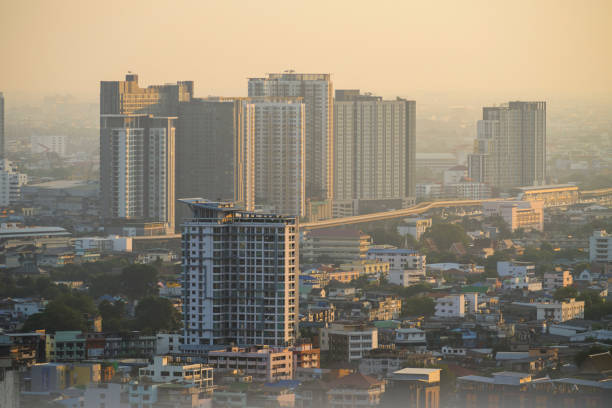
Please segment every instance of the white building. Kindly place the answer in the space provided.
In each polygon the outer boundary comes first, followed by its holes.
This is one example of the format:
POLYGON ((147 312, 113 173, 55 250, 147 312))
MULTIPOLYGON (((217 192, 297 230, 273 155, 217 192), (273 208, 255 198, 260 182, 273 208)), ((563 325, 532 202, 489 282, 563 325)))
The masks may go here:
POLYGON ((305 106, 305 117, 304 124, 305 128, 304 139, 308 141, 305 145, 305 175, 306 197, 313 199, 332 199, 334 190, 333 182, 333 87, 330 74, 318 74, 296 73, 292 71, 286 71, 282 73, 269 73, 265 78, 249 78, 248 87, 248 97, 301 97, 305 106))
POLYGON ((438 183, 417 183, 415 189, 416 187, 416 196, 417 200, 434 199, 439 198, 443 196, 443 185, 438 183))
POLYGON ((513 290, 517 289, 529 291, 539 291, 543 289, 543 286, 541 281, 534 279, 529 276, 518 276, 512 277, 503 281, 503 289, 509 290, 513 290))
POLYGON ((100 116, 101 123, 100 136, 100 191, 102 215, 106 220, 137 221, 147 220, 164 223, 167 231, 174 232, 175 198, 175 117, 157 117, 150 115, 104 115, 100 116))
POLYGON ((335 200, 401 200, 415 196, 415 151, 416 139, 415 122, 416 102, 398 98, 391 100, 384 100, 380 97, 369 94, 360 94, 360 90, 337 90, 334 107, 334 174, 335 200))
POLYGON ((29 182, 26 174, 19 173, 17 167, 11 162, 9 160, 0 158, 0 207, 7 207, 15 204, 22 198, 21 187, 29 182))
POLYGON ((462 294, 458 295, 451 295, 436 299, 435 312, 435 316, 440 317, 446 317, 450 318, 455 317, 461 317, 461 318, 465 316, 465 296, 462 294))
POLYGON ((184 299, 184 333, 186 345, 230 344, 258 344, 279 346, 293 344, 298 328, 298 283, 297 276, 299 268, 297 218, 241 211, 235 208, 232 203, 212 202, 202 199, 186 199, 181 201, 190 207, 194 217, 184 220, 182 237, 182 256, 184 299))
POLYGON ((425 274, 423 270, 418 270, 404 269, 406 270, 398 269, 393 269, 389 271, 388 279, 389 283, 402 286, 407 287, 411 286, 421 281, 425 274))
POLYGON ((537 320, 551 320, 557 322, 562 322, 574 319, 584 319, 584 311, 585 301, 577 301, 574 299, 570 299, 566 302, 542 303, 538 303, 534 305, 537 307, 537 320))
POLYGON ((522 229, 528 231, 532 230, 543 231, 544 225, 544 201, 538 200, 527 201, 517 200, 507 201, 492 201, 483 203, 483 215, 486 217, 497 216, 501 216, 513 232, 518 229, 522 229))
POLYGON ((349 362, 361 359, 366 351, 378 348, 378 330, 376 327, 368 326, 357 323, 352 323, 334 322, 328 327, 320 329, 320 351, 341 352, 346 353, 346 357, 349 362), (335 347, 339 344, 343 345, 339 350, 335 347))
POLYGON ((55 153, 59 156, 62 157, 66 156, 66 136, 62 135, 32 135, 30 138, 31 150, 31 154, 51 153, 55 153))
POLYGON ((589 256, 590 262, 603 263, 612 263, 612 236, 603 230, 599 231, 594 231, 592 236, 589 239, 589 256))
POLYGON ((111 235, 105 238, 103 237, 80 237, 73 240, 76 253, 81 253, 89 251, 104 252, 109 251, 118 252, 132 252, 132 245, 133 237, 123 237, 116 235, 111 235))
POLYGON ((245 138, 253 141, 254 151, 253 161, 254 171, 253 181, 254 201, 256 206, 268 209, 272 212, 285 215, 298 216, 305 216, 305 122, 306 108, 301 99, 293 98, 251 98, 244 101, 245 106, 244 110, 245 138))
POLYGON ((402 270, 407 269, 425 271, 426 261, 426 256, 420 254, 416 251, 407 249, 389 248, 370 248, 367 252, 366 259, 375 259, 384 262, 388 262, 390 270, 398 269, 402 270))
POLYGON ((196 384, 199 388, 208 389, 212 388, 213 382, 213 368, 204 364, 187 362, 171 356, 155 356, 153 364, 139 369, 139 376, 147 378, 156 383, 162 383, 175 381, 196 384))
POLYGON ((497 261, 497 272, 499 276, 503 278, 509 277, 531 276, 535 274, 535 264, 527 262, 505 261, 497 261))

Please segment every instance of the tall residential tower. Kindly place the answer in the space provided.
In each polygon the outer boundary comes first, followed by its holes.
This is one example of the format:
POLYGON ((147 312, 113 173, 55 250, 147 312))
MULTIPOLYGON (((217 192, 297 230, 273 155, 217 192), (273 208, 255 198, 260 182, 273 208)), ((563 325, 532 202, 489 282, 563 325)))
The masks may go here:
POLYGON ((250 78, 248 85, 248 97, 302 97, 305 105, 305 178, 306 198, 312 200, 332 200, 334 191, 333 182, 333 87, 330 74, 304 74, 286 71, 282 73, 272 73, 263 78, 250 78))
POLYGON ((415 120, 416 102, 398 98, 394 100, 384 100, 380 97, 367 94, 360 94, 359 90, 337 90, 334 109, 334 165, 335 169, 334 180, 335 191, 334 198, 338 202, 348 200, 402 200, 415 196, 415 147, 416 143, 415 120))
POLYGON ((193 82, 188 81, 165 85, 157 85, 141 88, 136 74, 129 73, 124 81, 102 81, 100 85, 100 183, 102 215, 107 226, 145 225, 151 223, 161 225, 162 232, 173 232, 175 221, 175 133, 176 121, 180 103, 191 100, 193 92, 193 82))
POLYGON ((521 186, 542 185, 546 183, 546 102, 525 102, 515 101, 503 106, 483 108, 483 118, 478 124, 478 133, 473 153, 468 158, 469 177, 476 182, 483 182, 502 189, 507 189, 521 186))
POLYGON ((210 201, 202 199, 181 200, 192 210, 192 218, 184 220, 182 236, 182 257, 184 297, 184 334, 186 346, 221 344, 261 344, 275 346, 294 344, 298 327, 298 274, 299 266, 298 243, 298 227, 296 218, 237 210, 232 203, 210 201))

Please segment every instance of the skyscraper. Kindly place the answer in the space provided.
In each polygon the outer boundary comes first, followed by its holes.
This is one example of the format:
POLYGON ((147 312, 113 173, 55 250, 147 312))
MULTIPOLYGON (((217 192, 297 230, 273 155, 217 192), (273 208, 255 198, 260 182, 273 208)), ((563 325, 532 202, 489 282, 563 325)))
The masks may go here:
POLYGON ((164 223, 166 232, 173 232, 175 211, 175 159, 174 155, 175 137, 175 117, 161 117, 143 114, 133 115, 101 115, 101 141, 100 160, 102 213, 105 220, 111 222, 119 220, 130 222, 155 222, 164 223))
POLYGON ((278 346, 292 344, 295 340, 298 327, 298 273, 299 267, 297 218, 237 210, 232 203, 212 202, 201 199, 182 200, 192 210, 192 218, 185 220, 182 231, 184 303, 184 333, 186 345, 234 344, 261 344, 278 346))
POLYGON ((128 73, 125 81, 102 81, 100 87, 100 181, 102 214, 106 224, 145 222, 163 223, 167 232, 174 230, 175 208, 175 129, 179 103, 191 100, 193 92, 193 82, 187 81, 166 85, 155 85, 140 89, 137 74, 128 73))
POLYGON ((416 143, 415 120, 416 102, 398 98, 394 100, 384 100, 380 97, 367 94, 363 95, 357 90, 337 90, 334 109, 334 134, 335 200, 378 200, 403 199, 415 196, 415 147, 416 143))
POLYGON ((304 130, 305 107, 300 98, 286 98, 264 97, 245 100, 245 144, 252 140, 254 151, 253 165, 254 169, 254 201, 256 206, 261 207, 275 213, 296 216, 304 216, 305 210, 305 197, 304 170, 305 166, 304 151, 304 130))
POLYGON ((504 189, 521 186, 541 185, 546 183, 546 102, 525 102, 515 101, 499 107, 483 107, 483 119, 478 124, 478 133, 473 153, 468 158, 469 177, 474 181, 487 183, 499 188, 504 189))
POLYGON ((334 191, 333 178, 333 85, 329 74, 302 74, 291 71, 286 72, 269 74, 264 78, 250 78, 248 85, 248 97, 262 97, 266 96, 279 97, 302 97, 305 105, 305 178, 306 198, 314 200, 332 200, 334 191))
POLYGON ((3 158, 5 153, 4 151, 5 147, 5 115, 4 111, 5 107, 5 101, 4 96, 2 92, 0 92, 0 158, 3 158))
MULTIPOLYGON (((179 103, 179 117, 177 127, 176 160, 176 194, 178 198, 197 197, 209 197, 216 200, 236 202, 248 210, 253 209, 254 191, 248 189, 254 189, 252 169, 253 160, 252 155, 252 140, 245 139, 244 128, 243 98, 193 98, 189 101, 179 103)), ((191 212, 186 204, 178 203, 177 208, 177 228, 185 217, 190 216, 191 212)))

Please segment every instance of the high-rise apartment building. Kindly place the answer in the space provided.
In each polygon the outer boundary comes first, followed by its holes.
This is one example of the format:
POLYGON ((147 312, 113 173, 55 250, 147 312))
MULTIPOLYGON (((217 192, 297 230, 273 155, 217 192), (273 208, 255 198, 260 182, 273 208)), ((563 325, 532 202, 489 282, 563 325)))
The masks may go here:
POLYGON ((167 232, 174 231, 174 218, 175 196, 174 180, 175 160, 174 154, 175 140, 175 117, 161 117, 143 114, 133 115, 101 115, 100 143, 101 207, 104 220, 111 222, 119 220, 129 222, 159 222, 164 224, 167 232))
POLYGON ((2 92, 0 92, 0 158, 3 158, 5 153, 4 151, 5 147, 5 112, 4 114, 5 106, 5 101, 4 96, 2 92))
MULTIPOLYGON (((176 154, 176 194, 177 198, 198 197, 208 197, 221 201, 232 201, 251 211, 254 205, 253 156, 252 140, 245 137, 244 111, 246 98, 192 98, 189 102, 180 102, 178 111, 176 154)), ((176 220, 178 228, 183 218, 189 217, 191 213, 187 205, 178 202, 176 220)))
POLYGON ((305 105, 305 178, 306 198, 312 200, 329 200, 333 198, 333 171, 333 85, 329 74, 307 74, 284 71, 286 72, 269 74, 264 78, 250 78, 248 85, 248 97, 302 97, 305 105))
POLYGON ((7 207, 16 204, 22 197, 21 187, 29 182, 27 174, 19 173, 18 168, 11 162, 7 159, 0 158, 0 207, 7 207))
POLYGON ((106 224, 152 222, 163 223, 167 232, 174 230, 175 208, 175 134, 176 120, 180 103, 190 101, 193 95, 193 81, 185 81, 174 84, 158 85, 141 88, 138 83, 138 74, 127 73, 125 81, 102 81, 100 85, 100 184, 102 213, 106 224))
POLYGON ((299 268, 297 218, 237 210, 232 203, 207 201, 203 199, 182 200, 192 210, 192 218, 184 220, 182 235, 182 257, 184 296, 184 334, 186 347, 215 344, 259 344, 279 346, 294 343, 298 327, 298 286, 297 277, 299 268))
POLYGON ((245 139, 253 141, 254 151, 254 200, 257 207, 262 208, 274 213, 296 216, 305 216, 305 154, 304 150, 305 118, 305 107, 300 98, 285 98, 265 97, 263 98, 250 98, 245 102, 245 139))
POLYGON ((504 106, 483 108, 483 119, 478 122, 478 132, 473 154, 469 155, 468 160, 469 176, 473 181, 486 183, 502 189, 507 189, 520 186, 543 185, 546 181, 546 102, 521 102, 510 102, 504 106))
POLYGON ((377 200, 402 199, 415 196, 415 151, 416 143, 415 120, 416 102, 398 98, 394 100, 387 100, 368 94, 363 95, 357 90, 337 90, 334 108, 334 172, 335 200, 377 200))

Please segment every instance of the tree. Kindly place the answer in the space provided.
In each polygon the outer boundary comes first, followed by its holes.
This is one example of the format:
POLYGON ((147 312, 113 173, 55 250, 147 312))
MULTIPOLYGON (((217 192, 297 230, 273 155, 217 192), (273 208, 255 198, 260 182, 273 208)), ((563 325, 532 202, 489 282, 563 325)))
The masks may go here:
POLYGON ((147 297, 139 302, 136 308, 135 318, 135 324, 137 329, 149 333, 155 333, 162 330, 167 331, 175 331, 182 327, 181 316, 168 299, 157 297, 147 297))
POLYGON ((433 240, 440 251, 448 251, 453 243, 458 242, 467 245, 470 241, 468 236, 460 225, 445 223, 438 223, 433 225, 428 231, 423 234, 422 238, 431 238, 433 240))
POLYGON ((92 299, 88 296, 84 294, 72 293, 67 293, 50 302, 44 311, 33 315, 28 318, 24 324, 22 330, 27 332, 39 329, 44 329, 49 331, 74 330, 87 330, 87 315, 95 315, 97 311, 92 299))
POLYGON ((103 332, 116 332, 121 331, 127 328, 125 303, 118 301, 114 303, 104 300, 99 304, 98 308, 102 317, 103 332))
POLYGON ((570 298, 576 298, 578 294, 578 292, 576 288, 567 286, 569 287, 561 287, 555 290, 553 297, 555 300, 559 301, 570 298))
POLYGON ((157 295, 158 291, 157 284, 157 270, 149 265, 134 264, 123 269, 121 275, 122 290, 126 295, 132 299, 139 299, 148 296, 157 295))
POLYGON ((434 314, 435 310, 435 303, 433 299, 429 297, 421 296, 414 296, 403 301, 402 306, 402 316, 410 316, 421 315, 430 316, 434 314))

